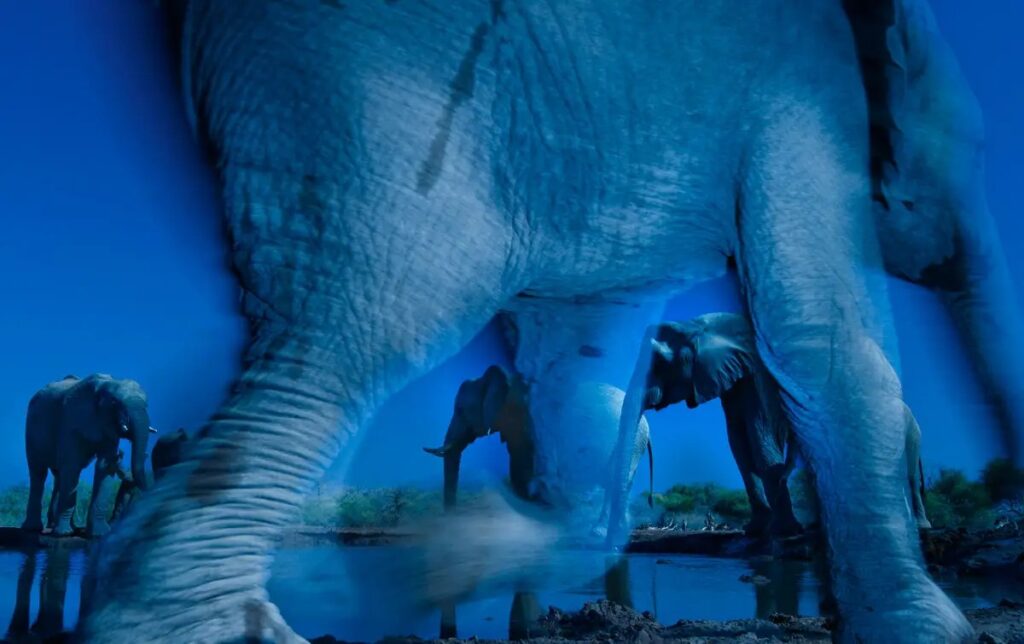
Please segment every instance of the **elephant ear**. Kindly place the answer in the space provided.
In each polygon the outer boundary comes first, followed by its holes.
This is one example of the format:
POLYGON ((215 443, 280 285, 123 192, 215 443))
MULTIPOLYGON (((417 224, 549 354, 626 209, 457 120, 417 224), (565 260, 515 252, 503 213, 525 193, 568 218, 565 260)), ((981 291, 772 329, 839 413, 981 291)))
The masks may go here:
POLYGON ((483 398, 481 404, 481 411, 484 424, 489 430, 497 419, 509 396, 509 377, 501 367, 491 365, 485 373, 483 380, 484 385, 483 398))
POLYGON ((694 397, 688 404, 695 406, 722 396, 753 371, 753 357, 749 346, 739 338, 733 338, 711 332, 705 332, 694 339, 695 358, 693 365, 693 377, 694 397))
POLYGON ((898 204, 910 209, 913 205, 905 186, 901 186, 900 163, 905 154, 904 129, 908 80, 908 34, 905 3, 917 0, 844 0, 843 4, 854 36, 868 104, 870 129, 870 165, 873 199, 887 209, 892 209, 898 204))

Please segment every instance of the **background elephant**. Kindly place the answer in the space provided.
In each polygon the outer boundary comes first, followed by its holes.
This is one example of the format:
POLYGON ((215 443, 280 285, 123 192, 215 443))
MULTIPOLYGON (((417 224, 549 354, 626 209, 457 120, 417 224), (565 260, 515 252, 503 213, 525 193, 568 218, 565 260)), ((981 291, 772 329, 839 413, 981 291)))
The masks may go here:
POLYGON ((160 436, 154 445, 151 455, 151 463, 154 479, 159 480, 164 476, 166 469, 178 463, 182 460, 190 438, 184 428, 179 428, 173 432, 160 436))
POLYGON ((795 461, 792 433, 782 408, 777 386, 757 355, 752 328, 744 315, 717 313, 698 317, 693 320, 659 325, 650 348, 652 352, 646 386, 645 408, 657 411, 682 401, 691 409, 711 400, 720 399, 725 416, 729 444, 744 484, 752 512, 752 519, 744 529, 748 534, 760 535, 769 530, 773 535, 788 536, 803 531, 793 512, 787 481, 795 461))
MULTIPOLYGON (((534 463, 534 438, 528 402, 529 391, 521 376, 514 374, 510 376, 501 366, 491 365, 479 379, 464 381, 457 393, 452 417, 442 445, 437 448, 423 448, 426 452, 444 458, 444 507, 449 510, 455 506, 461 457, 462 452, 476 439, 497 432, 509 453, 510 481, 514 492, 523 499, 532 498, 531 487, 534 463)), ((634 476, 644 449, 648 451, 653 486, 653 455, 646 421, 642 419, 629 476, 634 476)), ((608 388, 609 404, 621 404, 622 391, 608 388)), ((581 419, 575 425, 585 432, 586 420, 581 419)))
POLYGON ((428 453, 444 458, 444 506, 446 510, 455 507, 462 451, 477 439, 497 432, 509 453, 509 478, 513 491, 522 498, 530 498, 529 486, 533 471, 534 445, 527 401, 526 385, 518 375, 509 376, 500 366, 492 365, 479 379, 467 380, 461 384, 456 395, 452 417, 441 448, 423 448, 428 453))
POLYGON ((118 444, 124 438, 132 443, 131 470, 133 479, 141 488, 146 486, 145 459, 149 434, 155 430, 150 428, 146 394, 137 382, 94 373, 83 380, 71 375, 49 384, 34 395, 29 404, 26 420, 26 451, 30 480, 30 491, 23 530, 42 530, 41 502, 48 471, 54 474, 54 480, 48 522, 55 535, 67 535, 72 533, 71 520, 75 509, 80 472, 95 459, 93 487, 86 522, 86 534, 100 535, 107 532, 109 511, 107 481, 118 469, 118 444))
POLYGON ((294 638, 263 588, 273 548, 308 491, 386 397, 458 351, 500 310, 515 310, 520 336, 514 368, 531 384, 530 409, 536 438, 535 479, 569 532, 588 524, 577 514, 600 511, 592 493, 608 483, 605 458, 623 423, 630 437, 618 446, 609 542, 622 545, 630 466, 645 377, 631 384, 638 337, 661 319, 666 299, 728 271, 732 261, 755 326, 758 354, 783 391, 783 408, 817 479, 840 613, 839 639, 893 642, 968 638, 971 626, 925 572, 904 488, 905 414, 898 374, 884 352, 891 327, 881 263, 944 290, 996 392, 1008 436, 1024 427, 1024 353, 1018 314, 981 196, 979 145, 976 110, 920 0, 765 0, 664 3, 576 3, 465 0, 452 4, 208 0, 174 5, 187 114, 217 171, 231 257, 252 335, 236 385, 178 469, 140 503, 95 558, 95 604, 82 623, 83 636, 98 640, 294 638), (874 171, 897 232, 928 229, 929 235, 906 234, 882 250, 870 199, 874 171), (895 193, 889 164, 872 164, 872 156, 928 160, 926 180, 895 193), (621 409, 611 409, 596 382, 628 391, 621 409), (573 397, 592 413, 587 432, 571 425, 573 397), (914 118, 892 129, 892 117, 906 100, 914 101, 914 118), (195 592, 198 585, 217 589, 215 602, 195 592), (878 45, 883 63, 877 74, 869 50, 878 45), (887 133, 869 138, 869 117, 887 133), (872 503, 845 503, 856 494, 872 503))
MULTIPOLYGON (((757 535, 767 528, 775 535, 792 535, 802 530, 793 513, 787 480, 795 464, 796 450, 789 421, 784 412, 778 386, 757 354, 753 329, 747 316, 729 313, 711 313, 683 322, 667 323, 657 326, 651 346, 650 370, 647 374, 645 408, 658 410, 683 401, 691 409, 719 397, 725 415, 730 447, 744 482, 753 516, 746 530, 757 535)), ((904 421, 906 429, 907 491, 914 516, 921 528, 930 527, 923 505, 920 456, 920 429, 909 407, 904 405, 904 421)))

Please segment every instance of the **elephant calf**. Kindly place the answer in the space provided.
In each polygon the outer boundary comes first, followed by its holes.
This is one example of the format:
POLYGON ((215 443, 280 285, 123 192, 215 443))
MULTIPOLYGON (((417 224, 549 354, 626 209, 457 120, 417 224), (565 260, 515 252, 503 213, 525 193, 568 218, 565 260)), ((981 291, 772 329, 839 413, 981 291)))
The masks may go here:
POLYGON ((74 530, 71 521, 76 506, 78 481, 82 470, 96 459, 92 496, 87 517, 86 533, 91 536, 104 534, 108 529, 107 482, 118 470, 118 446, 121 439, 132 442, 131 471, 134 480, 141 488, 146 486, 145 459, 149 433, 154 432, 149 423, 147 396, 139 384, 133 380, 117 379, 105 374, 94 374, 82 379, 71 375, 42 387, 30 400, 26 418, 26 450, 30 479, 30 491, 23 529, 33 531, 42 530, 41 501, 48 472, 54 474, 54 487, 48 515, 48 526, 55 535, 69 535, 74 530))
MULTIPOLYGON (((652 341, 652 355, 646 385, 644 409, 660 410, 681 401, 691 409, 715 398, 720 398, 725 416, 730 447, 742 477, 753 515, 745 530, 750 534, 762 534, 767 530, 778 536, 797 534, 802 529, 793 512, 787 481, 794 465, 796 453, 788 420, 782 410, 778 387, 758 357, 751 323, 745 316, 727 313, 702 315, 686 322, 666 323, 658 326, 652 341)), ((910 410, 905 407, 909 485, 914 514, 920 527, 929 527, 921 497, 919 452, 920 430, 910 410)))
MULTIPOLYGON (((463 382, 457 393, 452 417, 441 448, 423 448, 428 453, 444 458, 444 506, 447 511, 455 506, 461 457, 463 451, 475 440, 497 432, 509 453, 509 477, 513 492, 526 500, 533 496, 530 489, 534 468, 534 439, 528 401, 528 388, 519 374, 509 375, 503 368, 492 364, 480 378, 463 382)), ((646 420, 641 419, 629 475, 632 481, 644 449, 648 451, 651 463, 651 476, 653 481, 653 458, 649 438, 649 429, 646 420)), ((606 398, 611 406, 621 406, 623 391, 606 385, 606 398)), ((585 427, 586 419, 580 419, 580 425, 585 427)))

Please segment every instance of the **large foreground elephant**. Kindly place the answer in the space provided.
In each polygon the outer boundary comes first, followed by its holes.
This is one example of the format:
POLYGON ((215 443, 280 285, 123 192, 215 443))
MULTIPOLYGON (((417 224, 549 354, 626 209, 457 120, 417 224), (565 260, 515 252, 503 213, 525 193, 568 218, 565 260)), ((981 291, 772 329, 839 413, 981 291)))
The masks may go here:
MULTIPOLYGON (((638 338, 661 317, 666 299, 736 266, 764 364, 782 389, 785 412, 817 479, 841 619, 837 637, 847 641, 941 641, 968 637, 970 625, 924 570, 905 491, 904 408, 899 380, 881 347, 892 346, 882 264, 945 292, 987 376, 1008 435, 1021 429, 1024 355, 1012 294, 981 191, 978 112, 922 0, 687 0, 679 2, 486 0, 432 1, 197 0, 175 7, 188 115, 218 171, 231 255, 253 331, 241 376, 185 457, 102 545, 93 573, 97 584, 81 633, 96 642, 296 640, 264 590, 272 548, 308 491, 386 397, 461 348, 499 309, 514 310, 520 339, 514 367, 531 382, 530 406, 537 437, 534 477, 545 500, 561 509, 569 530, 590 525, 576 514, 601 511, 593 492, 608 483, 607 461, 593 457, 619 436, 619 417, 639 416, 643 382, 632 383, 638 338), (604 409, 584 431, 563 421, 574 414, 565 401, 602 410, 599 386, 599 382, 629 391, 622 411, 604 409)), ((629 449, 621 446, 613 516, 624 516, 629 449)))
POLYGON ((96 459, 92 495, 87 514, 86 532, 90 535, 105 534, 109 529, 108 480, 115 476, 120 464, 118 445, 122 438, 132 443, 131 470, 134 481, 144 488, 146 484, 145 460, 150 428, 146 394, 136 381, 114 378, 105 374, 94 374, 82 379, 72 376, 50 383, 35 394, 29 402, 25 429, 26 451, 30 480, 30 489, 23 530, 42 530, 41 501, 48 472, 54 475, 54 483, 48 515, 48 527, 57 535, 71 535, 79 478, 82 470, 96 459))

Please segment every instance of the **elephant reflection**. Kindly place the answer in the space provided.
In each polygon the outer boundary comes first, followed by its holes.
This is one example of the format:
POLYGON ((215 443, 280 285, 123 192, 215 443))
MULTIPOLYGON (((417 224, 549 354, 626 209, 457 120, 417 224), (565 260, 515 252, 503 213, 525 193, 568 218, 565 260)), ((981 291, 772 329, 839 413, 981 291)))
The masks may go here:
MULTIPOLYGON (((516 641, 528 639, 539 635, 538 622, 544 611, 535 593, 525 589, 519 589, 514 594, 509 614, 508 641, 516 641)), ((630 585, 629 560, 624 556, 615 555, 608 558, 606 562, 606 571, 603 576, 604 595, 607 600, 632 608, 633 603, 630 585)), ((457 639, 456 602, 448 601, 441 608, 440 639, 457 639)))
POLYGON ((54 474, 54 485, 48 515, 48 526, 56 536, 70 535, 73 530, 72 520, 76 505, 78 481, 82 470, 95 459, 93 490, 86 522, 86 533, 91 536, 108 532, 109 496, 108 481, 118 470, 118 446, 121 439, 132 442, 131 475, 138 486, 146 487, 145 460, 149 433, 156 431, 150 428, 146 394, 136 381, 116 379, 104 374, 94 374, 82 379, 72 375, 43 387, 30 400, 26 420, 26 450, 30 479, 30 490, 23 529, 33 531, 42 530, 41 505, 43 490, 48 473, 54 474))
POLYGON ((37 553, 27 553, 26 558, 18 575, 14 610, 7 631, 6 639, 13 642, 37 642, 48 641, 64 632, 65 599, 70 569, 71 548, 56 547, 46 551, 44 569, 39 584, 39 607, 36 619, 30 626, 31 591, 37 568, 37 553))
MULTIPOLYGON (((496 432, 509 453, 509 477, 512 489, 520 498, 532 499, 531 482, 534 470, 534 429, 529 410, 528 387, 519 374, 509 375, 501 366, 491 365, 480 378, 463 382, 457 393, 451 420, 441 447, 423 449, 428 453, 444 458, 444 507, 449 510, 455 506, 462 451, 477 439, 496 432)), ((649 453, 651 477, 653 483, 653 454, 650 444, 648 423, 641 418, 628 477, 632 480, 644 450, 649 453)), ((609 385, 597 384, 601 395, 609 408, 620 408, 624 392, 609 385)), ((575 424, 582 428, 588 427, 587 408, 569 400, 576 415, 575 424)))
MULTIPOLYGON (((758 535, 766 531, 782 536, 798 533, 802 529, 794 516, 787 481, 795 463, 796 451, 789 422, 784 413, 778 387, 756 353, 753 328, 747 316, 729 313, 712 313, 684 322, 665 323, 658 326, 652 339, 650 369, 646 380, 645 409, 661 410, 680 401, 693 408, 716 398, 720 399, 725 416, 729 444, 743 480, 752 511, 752 520, 744 527, 748 533, 758 535)), ((921 527, 929 527, 921 497, 920 430, 909 408, 903 404, 909 492, 915 517, 921 527)))

